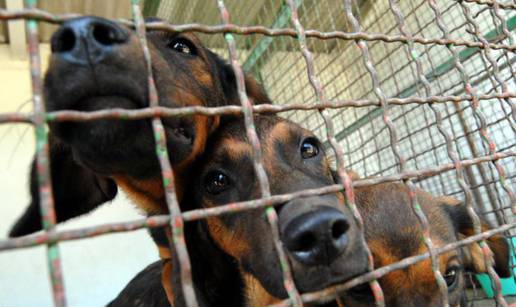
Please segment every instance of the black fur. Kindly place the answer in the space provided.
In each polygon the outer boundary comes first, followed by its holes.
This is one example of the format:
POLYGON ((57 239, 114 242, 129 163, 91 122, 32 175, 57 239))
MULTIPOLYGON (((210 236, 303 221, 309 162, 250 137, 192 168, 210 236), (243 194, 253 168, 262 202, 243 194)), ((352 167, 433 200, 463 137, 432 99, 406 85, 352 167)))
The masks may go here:
POLYGON ((111 307, 128 307, 132 306, 137 307, 166 307, 170 306, 167 299, 166 294, 161 284, 161 275, 162 261, 156 261, 148 266, 134 277, 115 299, 106 306, 111 307))
MULTIPOLYGON (((98 175, 75 162, 69 148, 61 143, 56 142, 51 136, 50 141, 50 165, 53 193, 58 222, 62 222, 71 218, 91 211, 101 204, 111 200, 116 196, 117 192, 116 184, 109 178, 98 175)), ((32 233, 42 228, 41 220, 39 188, 35 161, 33 161, 30 174, 30 191, 32 199, 27 209, 10 231, 9 236, 16 237, 32 233)))
MULTIPOLYGON (((188 251, 192 265, 192 274, 196 296, 200 306, 207 307, 223 306, 232 307, 244 306, 243 282, 240 275, 236 261, 217 247, 208 235, 203 222, 192 222, 185 225, 185 234, 188 251)), ((169 306, 165 292, 161 283, 161 269, 163 261, 157 261, 146 268, 130 281, 120 293, 108 306, 113 307, 131 306, 146 307, 169 306)), ((175 298, 174 306, 178 307, 186 305, 183 297, 180 278, 179 265, 176 257, 172 257, 174 271, 172 281, 175 298)), ((157 245, 168 246, 166 236, 162 228, 153 228, 150 232, 157 245)))
MULTIPOLYGON (((91 122, 51 122, 50 127, 50 163, 57 220, 61 222, 89 212, 116 196, 117 188, 111 176, 128 176, 135 180, 160 178, 161 171, 156 155, 153 135, 150 120, 121 121, 111 120, 99 120, 91 122)), ((50 67, 45 76, 44 90, 47 109, 52 112, 67 109, 82 111, 94 111, 112 108, 136 109, 148 106, 147 74, 138 41, 134 39, 120 48, 103 62, 91 67, 80 66, 63 60, 58 53, 53 55, 50 67)), ((183 92, 187 92, 207 106, 239 104, 235 78, 232 68, 215 54, 200 45, 196 46, 205 57, 193 57, 170 50, 169 41, 179 34, 172 35, 157 31, 151 31, 147 33, 149 45, 158 57, 160 70, 154 67, 154 75, 160 98, 159 105, 167 107, 177 107, 185 104, 183 92), (190 70, 192 63, 206 63, 201 66, 211 77, 213 84, 207 85, 195 79, 203 70, 194 72, 190 70)), ((163 118, 166 133, 169 156, 172 166, 178 165, 192 153, 196 133, 192 117, 163 118)), ((40 203, 35 170, 32 166, 30 179, 31 202, 23 215, 8 234, 12 237, 26 235, 41 229, 39 207, 40 203)), ((249 87, 248 95, 257 103, 270 102, 262 88, 256 85, 253 79, 246 77, 246 83, 249 87)), ((207 126, 213 125, 214 120, 210 118, 207 126)))

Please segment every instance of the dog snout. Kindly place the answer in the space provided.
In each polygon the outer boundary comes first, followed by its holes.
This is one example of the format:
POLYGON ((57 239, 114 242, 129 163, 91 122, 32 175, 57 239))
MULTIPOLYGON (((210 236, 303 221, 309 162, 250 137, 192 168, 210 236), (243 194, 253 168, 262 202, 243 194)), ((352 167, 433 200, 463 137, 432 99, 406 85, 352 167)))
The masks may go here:
POLYGON ((347 233, 350 227, 347 217, 341 212, 333 207, 323 206, 318 206, 317 209, 303 213, 298 216, 293 218, 284 226, 282 235, 284 243, 288 250, 295 259, 301 263, 311 266, 322 265, 328 265, 344 253, 349 242, 347 233))
POLYGON ((51 49, 53 53, 58 55, 64 60, 75 64, 84 65, 90 65, 98 63, 114 52, 116 46, 121 45, 127 42, 129 38, 129 34, 127 30, 113 22, 102 18, 94 17, 80 17, 82 18, 73 19, 64 23, 52 37, 51 42, 51 49))

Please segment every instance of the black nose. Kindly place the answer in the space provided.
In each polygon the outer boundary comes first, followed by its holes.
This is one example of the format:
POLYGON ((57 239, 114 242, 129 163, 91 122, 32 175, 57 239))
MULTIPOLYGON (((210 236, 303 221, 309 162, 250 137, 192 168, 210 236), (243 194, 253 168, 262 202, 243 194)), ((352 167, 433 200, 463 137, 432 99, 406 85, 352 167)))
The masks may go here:
POLYGON ((115 47, 128 41, 129 36, 128 31, 115 23, 108 20, 96 17, 80 17, 82 18, 73 19, 66 22, 53 34, 51 41, 51 49, 54 54, 58 54, 61 58, 69 62, 77 64, 86 65, 96 64, 114 52, 115 47))
POLYGON ((282 237, 285 245, 295 259, 304 264, 309 265, 327 265, 331 263, 344 252, 348 244, 348 237, 346 233, 350 227, 345 215, 333 207, 321 206, 316 210, 305 213, 293 219, 283 228, 282 237))

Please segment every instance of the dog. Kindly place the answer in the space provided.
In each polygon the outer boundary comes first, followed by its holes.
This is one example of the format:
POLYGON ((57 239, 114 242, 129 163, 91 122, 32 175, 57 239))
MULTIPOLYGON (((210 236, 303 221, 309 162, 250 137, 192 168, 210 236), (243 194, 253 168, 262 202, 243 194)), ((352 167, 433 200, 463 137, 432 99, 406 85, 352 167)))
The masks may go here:
MULTIPOLYGON (((50 169, 58 223, 86 213, 115 197, 119 188, 125 191, 146 214, 167 213, 160 167, 155 151, 155 144, 150 120, 97 120, 88 122, 51 122, 49 135, 50 169)), ((96 111, 117 108, 134 110, 149 107, 147 70, 139 40, 134 31, 109 20, 96 17, 82 17, 65 22, 52 36, 50 65, 44 79, 44 98, 47 111, 73 110, 78 111, 96 111)), ((153 72, 159 97, 159 105, 164 107, 240 105, 235 76, 231 66, 201 44, 198 38, 188 33, 170 33, 159 31, 147 31, 147 40, 151 55, 153 72)), ((163 118, 168 152, 176 180, 177 196, 181 197, 190 164, 204 149, 208 135, 219 125, 220 117, 194 116, 163 118)), ((31 203, 10 231, 10 237, 17 237, 41 230, 40 204, 36 166, 33 162, 30 174, 31 203)), ((247 94, 252 103, 270 103, 265 91, 251 76, 245 75, 245 83, 247 94)))
MULTIPOLYGON (((263 208, 186 223, 185 236, 191 261, 193 280, 200 306, 263 306, 278 302, 287 297, 280 266, 272 238, 271 230, 263 208)), ((300 292, 314 291, 342 282, 367 271, 368 266, 366 250, 360 233, 349 209, 345 206, 342 193, 335 193, 292 200, 276 207, 281 240, 286 250, 295 283, 300 292)), ((205 151, 193 165, 195 176, 183 198, 182 209, 187 210, 215 207, 230 203, 260 198, 260 189, 252 162, 252 150, 245 134, 245 128, 241 119, 235 119, 224 124, 210 137, 205 151)), ((271 195, 284 194, 310 188, 317 188, 333 184, 335 180, 321 143, 314 134, 287 120, 271 115, 255 116, 255 124, 262 146, 264 167, 269 179, 271 195)), ((164 294, 174 306, 184 306, 180 283, 177 259, 173 257, 153 264, 137 276, 109 306, 142 306, 161 306, 164 294), (146 287, 155 287, 147 291, 137 290, 146 287), (158 269, 162 265, 161 277, 158 269)), ((152 234, 157 243, 166 247, 166 237, 160 229, 153 229, 152 234)), ((323 306, 336 306, 334 301, 323 306)))
MULTIPOLYGON (((386 183, 377 185, 355 189, 356 203, 364 220, 365 238, 373 256, 375 269, 428 251, 423 241, 423 230, 410 205, 409 191, 406 185, 398 183, 386 183)), ((391 272, 381 277, 379 282, 383 290, 386 306, 441 306, 442 298, 432 270, 430 258, 404 269, 391 272)), ((424 191, 416 190, 417 200, 428 220, 430 229, 430 237, 435 247, 443 246, 465 238, 474 234, 473 222, 468 214, 466 205, 458 200, 450 197, 435 197, 424 191)), ((486 273, 486 264, 479 243, 473 243, 462 248, 438 255, 439 269, 447 285, 449 306, 467 306, 465 290, 464 272, 486 273)), ((486 240, 493 253, 492 260, 495 269, 500 277, 509 277, 509 246, 503 235, 495 235, 486 240)), ((343 297, 342 302, 347 306, 375 306, 374 298, 367 283, 351 289, 343 297)), ((490 228, 487 222, 481 219, 482 232, 490 228)))
MULTIPOLYGON (((223 301, 223 306, 263 306, 274 302, 285 294, 271 289, 282 289, 281 284, 270 282, 279 276, 270 258, 263 255, 261 248, 240 238, 253 238, 245 229, 251 229, 264 216, 242 217, 235 213, 227 222, 215 221, 198 222, 197 227, 188 222, 187 240, 192 261, 197 296, 202 300, 204 306, 218 306, 221 298, 241 299, 236 301, 223 301), (252 250, 253 257, 238 252, 252 250), (259 274, 262 263, 269 265, 259 274), (239 220, 244 221, 245 225, 239 224, 239 220)), ((364 220, 365 238, 373 256, 375 268, 379 268, 412 256, 425 253, 426 248, 422 240, 422 228, 410 205, 407 187, 399 182, 355 188, 356 204, 364 220)), ((403 269, 390 272, 379 279, 385 298, 386 306, 440 306, 442 297, 437 286, 431 266, 431 262, 427 259, 403 269)), ((181 306, 178 272, 174 272, 171 267, 178 267, 174 260, 162 260, 152 264, 135 277, 109 306, 133 306, 136 301, 143 306, 167 306, 165 297, 175 297, 175 306, 181 306), (171 275, 174 285, 167 284, 171 275)), ((422 190, 417 190, 415 195, 430 223, 430 237, 436 247, 451 243, 474 234, 472 221, 463 202, 447 196, 435 197, 422 190)), ((450 306, 467 306, 465 297, 464 272, 486 273, 486 265, 479 243, 474 243, 438 256, 439 268, 448 286, 448 297, 450 306)), ((510 277, 508 243, 502 235, 495 235, 485 240, 493 252, 492 261, 500 277, 510 277)), ((220 158, 227 148, 239 148, 236 143, 222 139, 209 158, 214 162, 202 162, 200 183, 234 182, 219 176, 206 176, 206 170, 218 169, 219 165, 228 165, 225 159, 220 158)), ((355 287, 340 295, 338 302, 328 302, 326 306, 375 306, 374 297, 367 283, 355 287)), ((277 161, 294 155, 281 155, 278 151, 270 150, 270 141, 265 140, 265 165, 276 172, 283 170, 281 180, 288 182, 298 172, 276 166, 277 161)), ((279 207, 281 233, 283 242, 288 250, 288 235, 283 231, 289 227, 282 223, 282 215, 293 209, 284 205, 279 207)), ((222 200, 211 200, 195 190, 194 203, 204 203, 201 207, 214 207, 222 200)), ((366 261, 365 256, 347 256, 336 261, 348 262, 346 268, 356 266, 358 261, 366 261)), ((255 195, 248 192, 253 183, 239 176, 239 194, 255 195)), ((159 229, 153 229, 152 233, 156 242, 166 243, 165 237, 159 229)), ((270 233, 256 231, 254 241, 270 240, 270 233)), ((302 282, 296 278, 296 285, 303 291, 311 291, 319 287, 303 287, 302 282)), ((233 193, 225 184, 215 184, 217 190, 233 193)), ((490 228, 487 222, 481 219, 482 232, 490 228)), ((289 146, 278 143, 275 147, 280 150, 289 146)), ((226 196, 220 196, 223 201, 237 201, 226 196)), ((288 143, 290 138, 283 137, 281 142, 288 143)), ((244 170, 245 165, 238 165, 235 169, 244 170)), ((290 248, 288 257, 295 257, 290 248)), ((274 187, 274 175, 269 172, 274 187)), ((322 281, 321 288, 330 283, 322 281)), ((243 155, 232 154, 230 159, 243 155)), ((356 272, 349 272, 350 276, 354 276, 356 272)), ((197 189, 204 188, 196 185, 197 189)))
MULTIPOLYGON (((112 302, 110 302, 106 307, 128 307, 132 306, 145 307, 167 307, 171 306, 162 282, 162 268, 171 260, 159 260, 149 265, 135 276, 112 302)), ((173 291, 170 288, 169 291, 173 291)))

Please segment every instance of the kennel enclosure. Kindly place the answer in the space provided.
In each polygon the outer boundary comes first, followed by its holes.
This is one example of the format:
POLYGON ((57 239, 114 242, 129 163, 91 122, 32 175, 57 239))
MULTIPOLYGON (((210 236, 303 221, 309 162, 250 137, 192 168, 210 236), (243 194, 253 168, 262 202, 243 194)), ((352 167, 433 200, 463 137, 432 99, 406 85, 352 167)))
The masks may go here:
MULTIPOLYGON (((229 207, 206 213, 201 211, 181 213, 175 197, 166 151, 159 117, 198 113, 204 114, 243 113, 255 151, 260 151, 260 145, 252 131, 252 112, 274 111, 317 133, 335 159, 343 184, 326 191, 343 190, 359 220, 351 191, 353 186, 401 180, 412 189, 421 188, 435 195, 448 195, 461 199, 497 227, 487 234, 502 232, 510 239, 514 238, 516 203, 514 194, 516 170, 516 107, 515 50, 516 4, 511 1, 468 0, 464 1, 328 0, 248 1, 132 1, 133 20, 120 20, 130 26, 136 26, 144 46, 144 26, 139 7, 148 16, 158 16, 165 21, 147 24, 147 28, 197 32, 207 46, 231 61, 237 77, 242 78, 242 70, 252 72, 266 89, 275 105, 250 107, 244 93, 242 108, 232 107, 163 110, 157 107, 157 94, 150 79, 150 109, 124 112, 101 112, 89 115, 63 112, 59 114, 45 113, 41 99, 41 72, 39 68, 38 42, 49 38, 38 34, 38 23, 58 23, 71 17, 63 12, 45 12, 45 1, 26 1, 26 9, 19 11, 0 10, 0 19, 7 20, 22 18, 27 19, 34 97, 34 113, 18 113, 0 114, 0 123, 27 122, 35 126, 41 177, 47 233, 30 237, 0 241, 0 251, 47 243, 55 305, 66 305, 66 299, 59 259, 58 241, 170 224, 175 231, 175 248, 180 253, 184 280, 188 280, 189 262, 181 237, 182 222, 235 210, 229 207), (152 118, 157 137, 158 151, 167 189, 167 201, 172 215, 72 231, 55 231, 46 153, 45 124, 53 120, 90 120, 109 117, 123 119, 152 118), (343 169, 353 169, 362 179, 351 181, 343 169)), ((296 304, 336 294, 330 290, 312 294, 299 294, 291 277, 287 260, 276 232, 277 251, 284 268, 283 275, 289 298, 284 304, 296 304)), ((270 205, 279 203, 280 199, 269 195, 266 177, 261 176, 262 200, 241 203, 237 210, 264 207, 272 227, 276 227, 276 216, 270 205)), ((378 270, 343 284, 342 289, 369 280, 378 304, 382 305, 381 289, 375 279, 384 271, 378 270)), ((429 238, 425 238, 431 260, 444 249, 433 246, 429 238)), ((185 283, 183 287, 192 307, 196 302, 191 286, 185 283)), ((484 298, 479 290, 468 297, 472 302, 484 298)), ((412 198, 414 209, 425 226, 425 218, 417 209, 417 199, 412 198)), ((504 299, 498 290, 494 299, 501 305, 512 296, 504 299)), ((441 273, 435 269, 436 280, 444 293, 441 273)), ((264 173, 260 160, 253 163, 258 174, 264 173)), ((475 240, 484 240, 486 235, 476 234, 475 240)), ((478 284, 471 278, 473 288, 478 284)), ((290 197, 303 196, 302 192, 290 197)))

